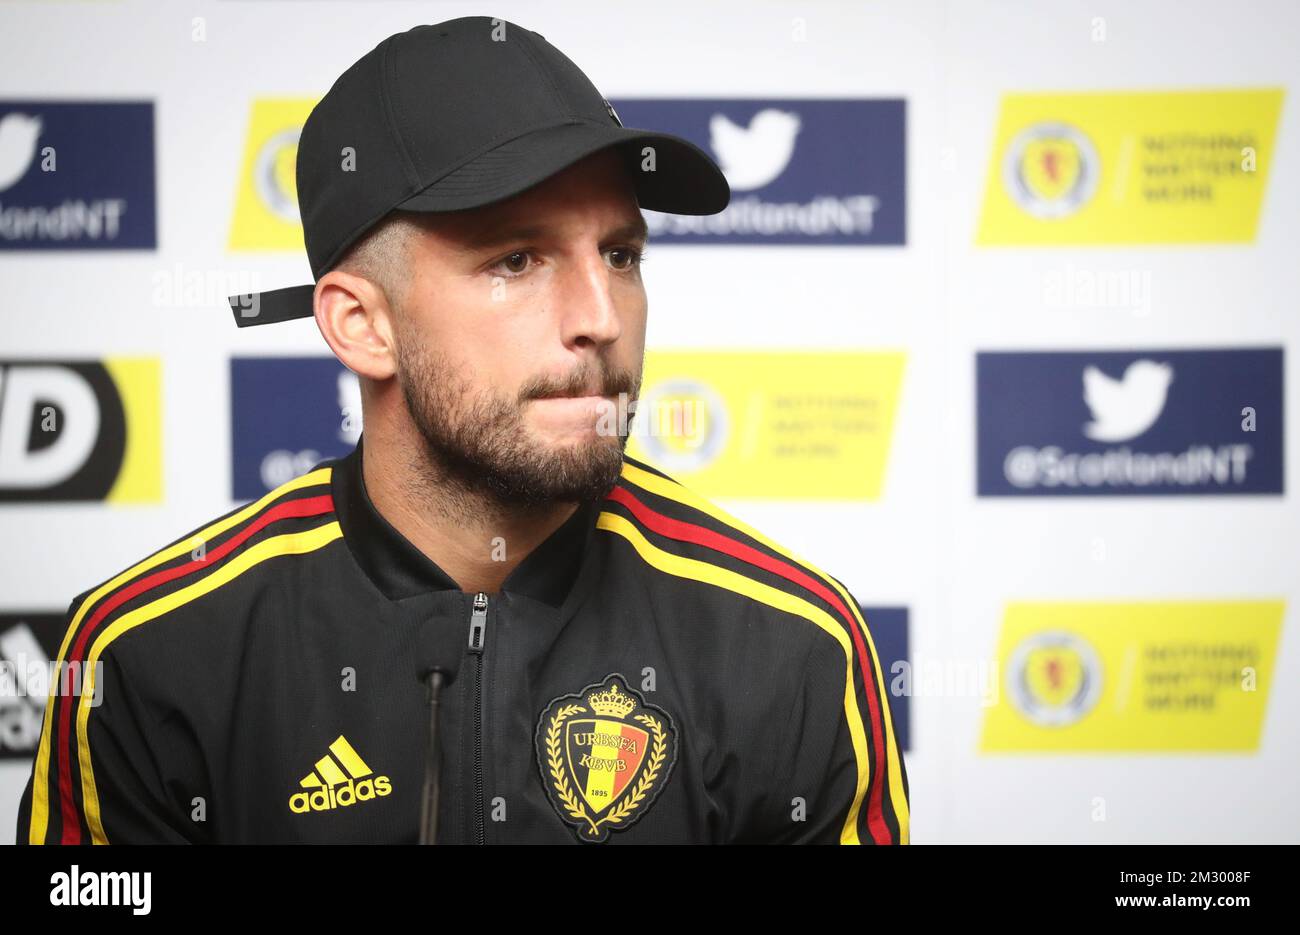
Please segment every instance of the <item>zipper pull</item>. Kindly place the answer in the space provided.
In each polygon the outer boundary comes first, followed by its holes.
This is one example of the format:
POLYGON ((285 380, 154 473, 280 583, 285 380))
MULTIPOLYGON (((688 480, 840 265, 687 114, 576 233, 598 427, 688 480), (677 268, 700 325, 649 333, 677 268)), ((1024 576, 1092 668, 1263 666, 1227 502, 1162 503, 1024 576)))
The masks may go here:
POLYGON ((482 653, 483 649, 486 621, 488 596, 483 592, 478 592, 474 598, 469 631, 469 651, 475 653, 482 653))

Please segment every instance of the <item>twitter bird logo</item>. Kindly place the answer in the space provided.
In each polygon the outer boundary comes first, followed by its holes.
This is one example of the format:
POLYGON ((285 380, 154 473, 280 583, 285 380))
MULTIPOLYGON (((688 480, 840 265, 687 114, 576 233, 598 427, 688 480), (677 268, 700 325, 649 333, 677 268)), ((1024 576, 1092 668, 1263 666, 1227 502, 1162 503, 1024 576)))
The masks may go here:
POLYGON ((1114 379, 1094 366, 1086 367, 1083 373, 1084 398, 1094 420, 1084 426, 1083 431, 1088 438, 1102 442, 1117 442, 1129 440, 1148 430, 1162 413, 1167 397, 1168 388, 1173 378, 1173 366, 1142 359, 1131 363, 1120 380, 1114 379))
POLYGON ((0 119, 0 191, 7 190, 24 176, 32 163, 41 129, 41 121, 39 117, 13 112, 0 119))
POLYGON ((731 188, 738 191, 758 189, 768 185, 784 171, 791 159, 800 124, 797 114, 769 108, 758 112, 747 127, 736 126, 725 114, 714 114, 710 120, 710 145, 731 188))

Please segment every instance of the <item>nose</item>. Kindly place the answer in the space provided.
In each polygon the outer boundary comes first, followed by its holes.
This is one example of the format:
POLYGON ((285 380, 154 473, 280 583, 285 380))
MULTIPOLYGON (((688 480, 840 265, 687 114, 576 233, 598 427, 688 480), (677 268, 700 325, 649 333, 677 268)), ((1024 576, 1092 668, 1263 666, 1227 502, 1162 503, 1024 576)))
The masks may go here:
POLYGON ((561 276, 562 281, 556 298, 562 311, 563 340, 566 346, 576 347, 593 346, 597 348, 611 344, 621 336, 622 324, 612 279, 617 273, 610 269, 599 249, 594 247, 583 251, 581 257, 566 264, 561 276))

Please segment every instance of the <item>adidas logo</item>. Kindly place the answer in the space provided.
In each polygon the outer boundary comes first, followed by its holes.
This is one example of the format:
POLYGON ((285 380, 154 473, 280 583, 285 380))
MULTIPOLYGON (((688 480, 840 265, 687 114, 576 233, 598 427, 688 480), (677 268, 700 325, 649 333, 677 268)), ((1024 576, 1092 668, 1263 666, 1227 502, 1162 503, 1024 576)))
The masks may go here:
POLYGON ((299 782, 303 790, 289 797, 289 808, 293 813, 300 814, 315 811, 326 811, 389 795, 391 791, 391 782, 388 776, 372 776, 372 771, 346 739, 341 735, 329 745, 329 753, 316 762, 312 771, 299 782))

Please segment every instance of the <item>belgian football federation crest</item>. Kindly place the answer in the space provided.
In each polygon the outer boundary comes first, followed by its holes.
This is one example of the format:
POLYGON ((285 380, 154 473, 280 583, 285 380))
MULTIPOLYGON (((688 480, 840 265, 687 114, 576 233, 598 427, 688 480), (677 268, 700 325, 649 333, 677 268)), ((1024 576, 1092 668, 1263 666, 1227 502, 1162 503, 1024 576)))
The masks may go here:
POLYGON ((628 687, 626 678, 613 672, 600 683, 591 684, 579 692, 554 699, 541 714, 535 737, 540 773, 549 798, 562 820, 574 827, 580 841, 597 843, 605 841, 612 830, 625 830, 648 810, 666 783, 677 755, 677 735, 670 716, 662 709, 645 703, 641 695, 628 687))

